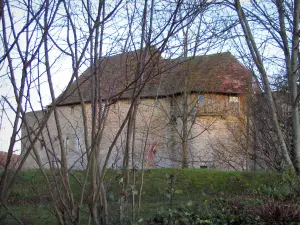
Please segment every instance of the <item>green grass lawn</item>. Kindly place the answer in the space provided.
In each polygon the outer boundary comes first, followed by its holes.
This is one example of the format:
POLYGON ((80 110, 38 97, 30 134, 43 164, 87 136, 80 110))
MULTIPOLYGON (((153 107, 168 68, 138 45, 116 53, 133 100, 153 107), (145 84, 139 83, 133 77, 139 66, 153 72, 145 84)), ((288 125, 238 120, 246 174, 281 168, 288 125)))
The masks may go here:
MULTIPOLYGON (((291 192, 283 182, 282 174, 277 173, 257 172, 233 172, 203 169, 179 169, 169 168, 167 169, 158 169, 146 170, 144 174, 144 181, 142 193, 141 209, 138 218, 143 218, 145 224, 150 224, 149 220, 154 218, 158 221, 162 218, 166 217, 171 218, 170 213, 175 217, 185 217, 186 215, 203 218, 202 224, 224 224, 219 221, 241 221, 233 224, 248 223, 243 216, 249 219, 247 214, 253 213, 253 218, 262 218, 255 215, 257 209, 261 207, 270 207, 269 201, 274 201, 272 205, 287 203, 290 205, 297 200, 289 198, 291 192)), ((17 181, 10 191, 9 200, 9 207, 12 212, 27 224, 57 224, 54 214, 51 207, 49 192, 44 184, 44 180, 39 171, 35 170, 23 171, 18 177, 17 181)), ((105 182, 109 204, 109 216, 113 222, 118 220, 119 200, 121 187, 120 180, 120 171, 110 170, 106 177, 105 182)), ((131 205, 132 190, 139 190, 141 182, 141 171, 136 172, 136 187, 130 185, 126 194, 128 204, 123 205, 128 208, 126 217, 130 222, 132 203, 131 205)), ((7 210, 1 207, 0 218, 0 224, 18 224, 10 215, 6 215, 7 210)), ((80 186, 75 179, 71 177, 71 185, 75 200, 79 199, 80 193, 80 186)), ((82 212, 82 217, 81 224, 88 224, 88 209, 85 203, 82 212)), ((83 179, 81 171, 72 171, 72 174, 80 181, 83 179)), ((261 223, 266 222, 270 221, 262 219, 261 223)), ((257 225, 257 220, 252 222, 257 225)), ((260 211, 267 210, 271 211, 267 208, 260 211)), ((139 201, 136 197, 136 203, 139 201)), ((161 224, 157 222, 152 224, 161 224)), ((111 224, 118 224, 117 222, 111 224)))

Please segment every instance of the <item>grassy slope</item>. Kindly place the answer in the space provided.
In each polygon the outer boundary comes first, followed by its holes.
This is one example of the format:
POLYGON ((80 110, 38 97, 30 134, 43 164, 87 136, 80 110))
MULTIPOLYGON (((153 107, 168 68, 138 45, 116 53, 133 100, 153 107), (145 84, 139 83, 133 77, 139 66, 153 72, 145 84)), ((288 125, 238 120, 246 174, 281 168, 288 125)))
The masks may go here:
POLYGON ((145 181, 143 191, 143 205, 141 213, 141 216, 146 217, 150 215, 153 216, 156 212, 158 207, 162 206, 169 207, 170 205, 170 201, 166 196, 170 187, 167 181, 166 174, 170 174, 174 175, 175 179, 173 186, 173 190, 182 190, 178 194, 174 194, 173 201, 173 205, 178 205, 192 201, 200 204, 210 199, 228 196, 240 196, 246 194, 251 190, 254 190, 263 185, 276 185, 280 180, 280 174, 276 173, 255 172, 233 172, 202 169, 173 169, 170 168, 166 169, 156 169, 145 172, 145 181))
MULTIPOLYGON (((179 193, 174 195, 173 201, 174 205, 188 202, 190 200, 200 203, 208 199, 212 198, 228 196, 241 196, 247 194, 249 190, 254 190, 258 188, 262 185, 276 185, 280 180, 281 175, 277 173, 253 172, 232 172, 201 169, 154 169, 145 171, 143 191, 141 216, 145 218, 153 216, 160 206, 169 206, 170 202, 166 195, 170 190, 171 187, 166 176, 168 174, 174 176, 175 180, 173 184, 173 189, 179 193)), ((10 209, 20 217, 28 220, 28 224, 56 224, 49 202, 49 193, 39 172, 33 170, 31 171, 23 171, 18 178, 17 182, 11 190, 10 195, 10 209)), ((118 190, 120 190, 119 179, 119 174, 115 171, 110 171, 106 179, 109 191, 111 211, 117 211, 118 207, 116 199, 118 195, 118 190)), ((78 198, 80 191, 80 187, 73 178, 71 182, 75 198, 78 198)), ((137 184, 137 188, 139 188, 142 173, 138 172, 136 176, 137 184)), ((82 173, 78 171, 73 171, 74 175, 80 180, 82 179, 82 173)), ((83 214, 83 224, 87 219, 87 210, 85 206, 83 214)), ((6 215, 6 222, 14 222, 6 215)), ((0 212, 0 218, 4 212, 3 207, 0 212)), ((128 193, 131 193, 129 189, 128 193)))

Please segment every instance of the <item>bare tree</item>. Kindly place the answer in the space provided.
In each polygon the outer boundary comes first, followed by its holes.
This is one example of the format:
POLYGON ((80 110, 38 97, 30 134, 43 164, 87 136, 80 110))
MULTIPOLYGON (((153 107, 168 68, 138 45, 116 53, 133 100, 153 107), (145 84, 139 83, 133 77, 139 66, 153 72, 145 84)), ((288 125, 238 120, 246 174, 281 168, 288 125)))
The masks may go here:
MULTIPOLYGON (((141 94, 148 83, 159 74, 158 66, 161 55, 177 33, 189 23, 199 14, 199 8, 194 7, 179 14, 183 1, 168 2, 163 4, 157 4, 153 1, 142 3, 135 1, 126 4, 121 1, 110 3, 103 1, 96 2, 87 0, 76 2, 65 1, 25 2, 18 8, 27 15, 21 21, 21 29, 15 30, 16 21, 12 14, 12 9, 17 10, 16 2, 4 1, 2 24, 2 42, 4 50, 0 63, 7 68, 7 73, 14 91, 15 104, 10 104, 9 100, 2 98, 15 114, 12 136, 5 169, 0 181, 1 203, 5 205, 9 189, 13 184, 18 173, 29 156, 33 159, 32 163, 36 163, 42 173, 51 197, 52 206, 59 224, 80 224, 82 205, 87 201, 91 221, 95 224, 108 224, 110 220, 108 216, 106 193, 104 181, 112 154, 121 136, 126 133, 123 167, 134 167, 134 161, 136 134, 136 118, 141 94), (111 106, 126 92, 131 94, 129 107, 109 145, 105 145, 104 139, 111 106), (123 66, 129 64, 129 69, 123 73, 129 76, 128 83, 118 89, 111 83, 106 84, 108 76, 114 73, 105 67, 113 54, 131 51, 121 64, 123 66), (72 73, 65 91, 58 97, 55 78, 58 62, 69 62, 72 73), (83 169, 83 179, 76 177, 70 169, 77 165, 68 165, 71 150, 70 143, 76 142, 81 152, 79 159, 83 169), (22 126, 23 137, 22 144, 22 160, 17 170, 10 176, 9 166, 22 126), (65 110, 70 108, 62 107, 69 97, 74 95, 78 97, 77 106, 71 109, 81 114, 76 118, 65 119, 65 110), (81 188, 80 199, 74 199, 73 192, 70 183, 70 179, 75 179, 81 188), (86 99, 86 93, 83 87, 90 84, 90 99, 86 99), (103 87, 107 84, 109 95, 104 97, 103 87), (124 21, 128 21, 129 30, 123 27, 124 21), (45 91, 49 96, 51 101, 43 98, 45 91), (78 76, 88 66, 85 76, 78 76), (17 69, 21 71, 20 79, 16 74, 17 69), (47 176, 47 168, 50 168, 51 176, 47 176), (40 107, 42 111, 35 111, 36 105, 40 107), (31 97, 36 95, 38 104, 31 97), (136 30, 142 24, 141 33, 136 30), (158 13, 166 15, 159 18, 158 13), (182 27, 186 18, 188 23, 182 27), (32 109, 33 113, 25 113, 32 109), (19 61, 14 58, 18 55, 19 61), (72 139, 69 133, 73 133, 72 139), (103 154, 103 149, 107 149, 103 154)), ((123 191, 127 192, 130 180, 127 171, 124 176, 123 191)), ((120 224, 124 223, 124 218, 120 217, 120 224)), ((122 207, 121 214, 126 211, 122 207)), ((131 216, 136 219, 134 212, 131 216)))
POLYGON ((241 4, 240 1, 234 1, 230 6, 237 14, 248 49, 255 66, 255 70, 259 75, 262 81, 264 91, 267 97, 268 104, 270 105, 273 123, 280 145, 281 154, 285 165, 294 167, 298 174, 299 168, 299 125, 298 98, 297 82, 299 73, 298 70, 298 49, 299 35, 298 31, 299 23, 299 1, 273 1, 268 4, 262 1, 252 1, 248 3, 241 4), (266 51, 269 51, 270 46, 280 52, 274 62, 275 68, 284 69, 287 78, 289 82, 289 87, 290 101, 293 123, 293 150, 289 151, 283 132, 280 126, 279 119, 274 98, 272 94, 272 89, 270 83, 271 72, 267 68, 268 64, 268 60, 272 62, 272 58, 268 58, 266 51), (256 30, 262 30, 262 39, 256 36, 256 30), (255 31, 252 27, 256 29, 255 31))

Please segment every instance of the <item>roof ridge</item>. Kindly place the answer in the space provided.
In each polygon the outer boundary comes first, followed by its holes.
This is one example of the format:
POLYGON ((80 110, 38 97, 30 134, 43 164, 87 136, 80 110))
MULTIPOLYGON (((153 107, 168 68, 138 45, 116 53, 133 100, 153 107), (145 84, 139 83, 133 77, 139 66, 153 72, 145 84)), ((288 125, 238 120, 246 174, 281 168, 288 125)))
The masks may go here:
MULTIPOLYGON (((136 53, 142 50, 141 49, 141 48, 137 49, 128 51, 124 51, 116 54, 111 55, 107 55, 102 58, 116 57, 114 56, 129 55, 131 53, 136 53)), ((148 50, 150 49, 152 53, 153 49, 156 53, 157 51, 158 50, 156 46, 154 45, 155 46, 151 46, 149 47, 147 46, 143 48, 144 50, 148 49, 148 50)))

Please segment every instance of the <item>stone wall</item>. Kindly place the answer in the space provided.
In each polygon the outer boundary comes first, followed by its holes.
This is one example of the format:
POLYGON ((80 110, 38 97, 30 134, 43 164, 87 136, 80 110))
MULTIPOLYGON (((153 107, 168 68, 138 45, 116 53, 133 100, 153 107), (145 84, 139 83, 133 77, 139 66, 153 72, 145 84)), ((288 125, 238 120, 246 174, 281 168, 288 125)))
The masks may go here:
MULTIPOLYGON (((134 147, 134 157, 130 157, 136 167, 140 168, 143 162, 147 162, 148 150, 150 145, 156 145, 156 152, 154 156, 155 164, 146 164, 150 167, 181 167, 182 152, 181 143, 182 121, 180 114, 174 115, 174 99, 168 98, 161 98, 159 99, 141 99, 138 109, 136 120, 136 139, 134 147)), ((216 148, 218 153, 227 148, 233 148, 235 144, 228 130, 228 122, 236 124, 240 124, 238 119, 234 116, 225 115, 199 115, 191 113, 189 119, 188 126, 190 131, 189 138, 189 167, 205 167, 223 169, 232 169, 234 168, 224 164, 216 155, 216 148)), ((85 144, 82 113, 81 105, 73 105, 71 106, 59 106, 58 111, 60 123, 63 135, 63 143, 67 151, 68 166, 77 169, 83 169, 86 165, 85 144)), ((112 142, 125 118, 130 106, 130 100, 120 100, 111 105, 99 147, 100 154, 99 165, 103 165, 105 159, 112 142)), ((41 160, 45 167, 49 167, 49 163, 56 164, 60 157, 60 145, 57 136, 57 129, 53 112, 47 124, 35 145, 41 160)), ((122 166, 124 149, 125 149, 127 127, 125 127, 113 148, 108 166, 114 168, 122 166)), ((44 111, 26 113, 26 119, 32 130, 38 128, 38 123, 44 115, 44 111)), ((24 154, 26 148, 29 144, 25 127, 22 127, 22 153, 24 154)), ((32 150, 24 168, 36 168, 35 156, 32 150)), ((90 135, 91 129, 91 104, 86 104, 88 120, 88 132, 90 135)), ((195 98, 192 95, 189 99, 190 106, 189 111, 195 98)), ((236 169, 244 169, 237 162, 236 169)), ((176 101, 180 102, 182 97, 177 97, 176 101)))

